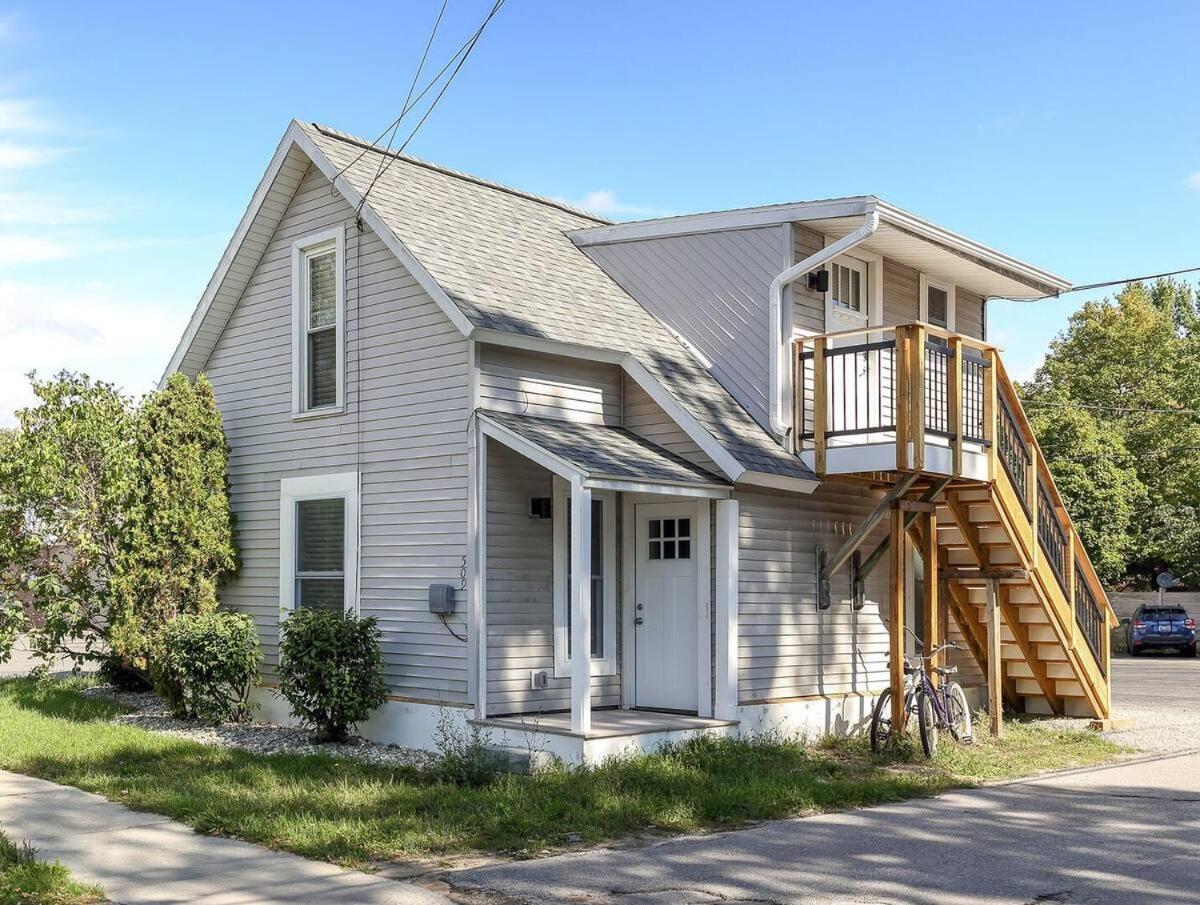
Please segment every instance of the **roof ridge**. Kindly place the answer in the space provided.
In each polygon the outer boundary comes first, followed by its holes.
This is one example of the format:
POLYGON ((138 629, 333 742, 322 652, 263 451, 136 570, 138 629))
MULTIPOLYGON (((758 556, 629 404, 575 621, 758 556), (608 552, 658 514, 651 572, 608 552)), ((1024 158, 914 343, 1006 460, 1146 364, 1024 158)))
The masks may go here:
POLYGON ((311 126, 325 136, 386 156, 390 157, 484 187, 499 191, 544 205, 549 206, 592 221, 599 225, 614 225, 615 222, 556 199, 536 194, 413 156, 383 149, 364 139, 323 124, 312 122, 311 126))

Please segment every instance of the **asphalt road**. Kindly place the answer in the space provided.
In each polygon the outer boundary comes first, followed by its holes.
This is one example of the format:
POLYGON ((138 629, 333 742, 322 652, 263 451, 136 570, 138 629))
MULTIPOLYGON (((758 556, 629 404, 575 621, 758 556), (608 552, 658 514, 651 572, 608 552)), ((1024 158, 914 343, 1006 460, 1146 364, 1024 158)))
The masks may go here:
MULTIPOLYGON (((739 832, 674 839, 638 848, 598 850, 528 862, 517 862, 453 874, 452 885, 509 902, 605 905, 692 905, 696 903, 864 903, 904 905, 1031 905, 1050 902, 1134 904, 1200 903, 1200 876, 1194 866, 1200 844, 1200 755, 1193 752, 950 794, 933 799, 771 823, 739 832)), ((1200 662, 1169 655, 1113 661, 1114 711, 1139 720, 1139 729, 1113 737, 1132 744, 1150 738, 1167 738, 1166 750, 1200 749, 1200 662)))

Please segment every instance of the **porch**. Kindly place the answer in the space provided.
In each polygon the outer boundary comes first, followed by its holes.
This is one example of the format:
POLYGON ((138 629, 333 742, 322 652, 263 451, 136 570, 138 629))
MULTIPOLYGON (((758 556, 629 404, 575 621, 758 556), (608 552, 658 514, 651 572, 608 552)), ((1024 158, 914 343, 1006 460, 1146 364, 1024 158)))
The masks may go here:
POLYGON ((730 601, 736 600, 737 513, 727 481, 620 427, 555 420, 482 410, 476 418, 474 527, 481 568, 471 627, 476 722, 523 749, 536 737, 536 746, 575 764, 735 727, 736 617, 730 601))

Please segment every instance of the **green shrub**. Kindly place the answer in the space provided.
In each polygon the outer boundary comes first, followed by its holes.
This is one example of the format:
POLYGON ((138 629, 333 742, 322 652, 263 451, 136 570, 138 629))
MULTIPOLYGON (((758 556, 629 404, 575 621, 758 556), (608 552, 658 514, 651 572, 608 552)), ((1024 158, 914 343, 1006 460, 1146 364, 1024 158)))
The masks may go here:
POLYGON ((294 611, 283 623, 280 650, 280 693, 288 700, 293 717, 312 728, 317 741, 346 741, 356 725, 384 703, 386 692, 383 676, 383 661, 379 646, 380 632, 375 619, 311 609, 294 611))
POLYGON ((258 676, 263 657, 253 620, 247 614, 219 611, 205 614, 182 614, 171 620, 162 631, 163 649, 155 668, 156 687, 177 717, 213 723, 243 719, 249 716, 251 709, 248 699, 250 686, 258 676))

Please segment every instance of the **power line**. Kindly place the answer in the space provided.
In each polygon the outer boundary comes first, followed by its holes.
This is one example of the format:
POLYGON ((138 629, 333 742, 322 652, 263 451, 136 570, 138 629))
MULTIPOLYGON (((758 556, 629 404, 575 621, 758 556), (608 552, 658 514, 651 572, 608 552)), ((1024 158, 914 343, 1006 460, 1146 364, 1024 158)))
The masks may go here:
MULTIPOLYGON (((506 0, 496 0, 491 10, 472 36, 460 51, 461 55, 456 65, 422 116, 396 151, 385 153, 386 159, 364 192, 355 213, 361 213, 374 186, 407 147, 427 120, 459 73, 490 23, 503 6, 506 0)), ((440 74, 427 86, 426 91, 440 78, 440 74)))
MULTIPOLYGON (((406 116, 433 88, 464 52, 474 45, 482 31, 482 25, 459 46, 438 72, 415 97, 410 97, 402 108, 400 114, 348 163, 339 169, 331 181, 331 191, 336 180, 359 162, 371 150, 380 151, 379 142, 391 133, 388 144, 389 152, 395 133, 406 116)), ((485 21, 485 25, 495 14, 502 1, 494 8, 485 21)), ((418 76, 423 65, 422 61, 422 66, 418 68, 418 76)), ((438 23, 442 19, 439 13, 438 23)), ((429 43, 432 44, 432 34, 429 43)))
POLYGON ((988 296, 989 299, 995 299, 1019 302, 1035 302, 1060 297, 1067 294, 1095 289, 1153 280, 1195 272, 1200 272, 1200 266, 1196 266, 1167 272, 1079 285, 1053 293, 1029 299, 1014 299, 1002 296, 988 296))
POLYGON ((1160 408, 1141 408, 1097 405, 1069 402, 1064 403, 1038 400, 1021 400, 1024 408, 1049 408, 1078 409, 1128 414, 1163 414, 1200 416, 1200 410, 1192 409, 1160 408))

